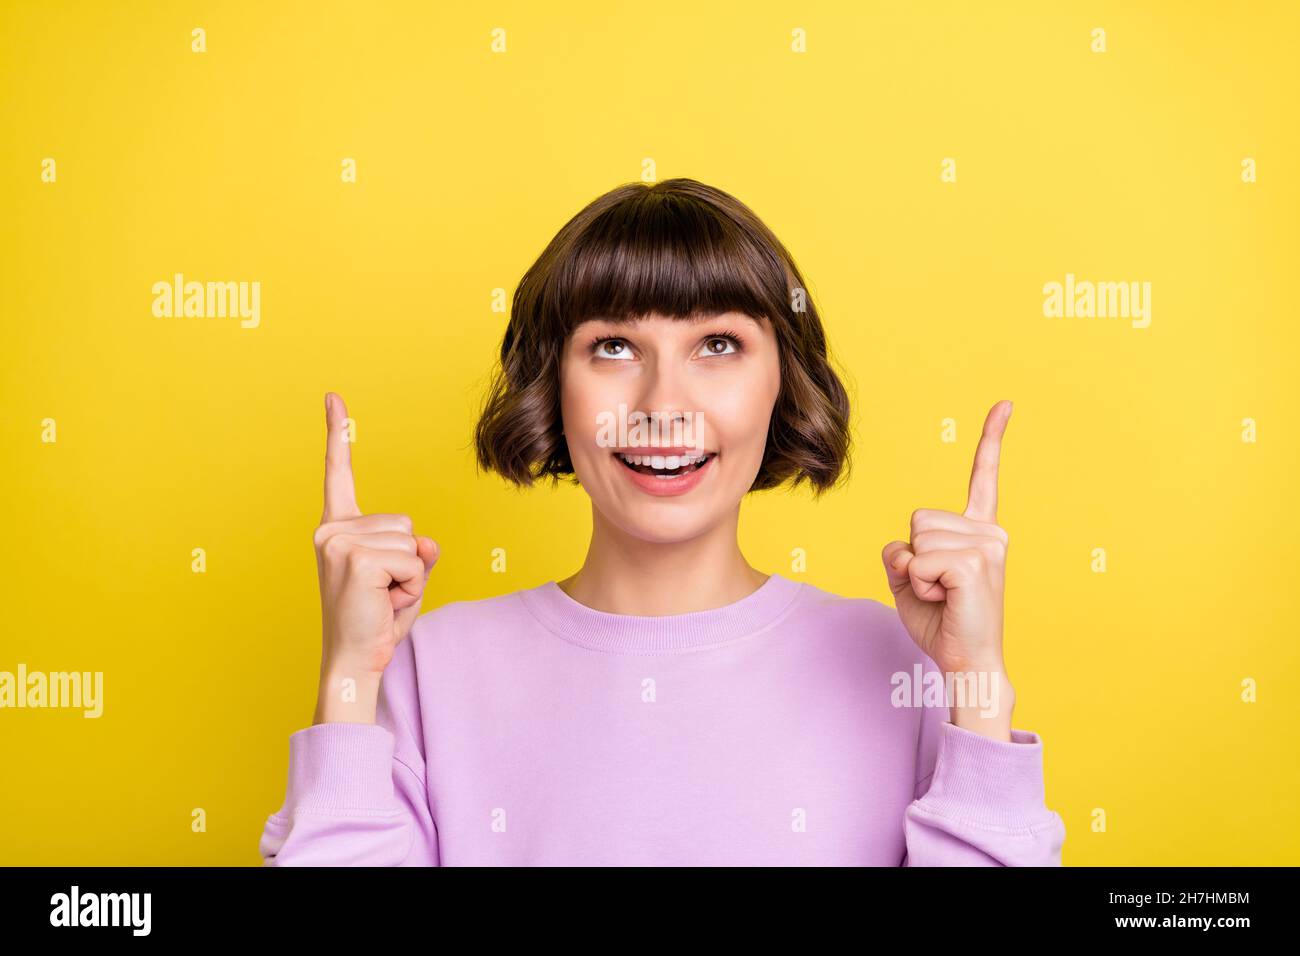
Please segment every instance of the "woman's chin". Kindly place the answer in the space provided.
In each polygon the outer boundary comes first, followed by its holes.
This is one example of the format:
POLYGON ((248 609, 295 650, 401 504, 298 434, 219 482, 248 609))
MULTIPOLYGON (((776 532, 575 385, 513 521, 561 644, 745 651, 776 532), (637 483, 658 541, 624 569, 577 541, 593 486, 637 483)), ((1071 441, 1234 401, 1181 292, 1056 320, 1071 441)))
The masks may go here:
POLYGON ((612 509, 603 512, 628 537, 650 544, 670 545, 688 542, 704 534, 721 520, 722 516, 709 513, 695 507, 681 507, 682 503, 667 499, 653 499, 632 503, 620 502, 612 509))

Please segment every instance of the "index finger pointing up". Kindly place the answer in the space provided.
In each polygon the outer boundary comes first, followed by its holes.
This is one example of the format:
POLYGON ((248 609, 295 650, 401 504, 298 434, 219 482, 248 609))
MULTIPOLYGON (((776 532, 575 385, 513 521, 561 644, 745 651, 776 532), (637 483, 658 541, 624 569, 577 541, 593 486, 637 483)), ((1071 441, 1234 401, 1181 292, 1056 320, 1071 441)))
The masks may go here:
POLYGON ((996 404, 989 412, 977 447, 969 486, 968 503, 963 516, 971 519, 996 524, 998 492, 998 474, 1001 442, 1012 408, 1011 401, 1003 401, 996 404))
POLYGON ((357 505, 351 463, 350 445, 347 434, 347 408, 341 397, 332 392, 326 394, 327 444, 325 467, 323 521, 360 517, 361 513, 357 505))

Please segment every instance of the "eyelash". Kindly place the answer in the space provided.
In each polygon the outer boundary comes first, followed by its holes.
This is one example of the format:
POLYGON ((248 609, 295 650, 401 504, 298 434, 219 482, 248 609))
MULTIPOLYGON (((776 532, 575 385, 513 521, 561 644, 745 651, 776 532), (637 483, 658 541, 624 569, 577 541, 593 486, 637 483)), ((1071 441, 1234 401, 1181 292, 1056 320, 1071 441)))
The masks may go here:
MULTIPOLYGON (((734 345, 737 353, 744 351, 744 343, 739 335, 731 330, 725 330, 708 336, 704 339, 705 343, 715 339, 727 339, 734 345)), ((606 342, 615 341, 626 342, 625 338, 614 336, 602 336, 594 339, 589 346, 589 350, 594 356, 599 347, 606 342)), ((719 353, 723 354, 735 354, 733 353, 719 353)), ((601 358, 610 356, 597 356, 601 358)))

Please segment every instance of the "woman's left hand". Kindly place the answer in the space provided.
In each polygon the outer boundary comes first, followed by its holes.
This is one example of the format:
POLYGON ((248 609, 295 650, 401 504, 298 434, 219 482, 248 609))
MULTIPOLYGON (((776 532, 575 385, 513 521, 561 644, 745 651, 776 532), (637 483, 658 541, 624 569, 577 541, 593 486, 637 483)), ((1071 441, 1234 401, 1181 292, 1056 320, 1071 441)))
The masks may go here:
POLYGON ((925 509, 912 512, 910 542, 892 541, 882 550, 882 558, 900 619, 914 641, 943 673, 974 674, 996 684, 999 703, 996 716, 977 706, 953 707, 953 723, 1009 741, 1011 687, 1006 678, 1002 646, 1005 565, 1009 539, 1007 532, 996 523, 998 472, 1001 440, 1012 409, 1011 401, 1001 401, 990 410, 977 448, 969 486, 968 505, 963 513, 925 509))

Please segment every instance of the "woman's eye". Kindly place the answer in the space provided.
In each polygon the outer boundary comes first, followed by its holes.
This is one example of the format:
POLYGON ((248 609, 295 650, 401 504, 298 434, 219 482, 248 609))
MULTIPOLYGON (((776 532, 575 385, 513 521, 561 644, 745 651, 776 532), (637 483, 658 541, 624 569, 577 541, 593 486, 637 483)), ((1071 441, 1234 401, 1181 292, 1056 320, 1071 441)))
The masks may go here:
POLYGON ((599 340, 596 344, 596 355, 603 358, 622 359, 631 358, 631 353, 623 340, 614 338, 599 340))
POLYGON ((704 354, 709 355, 720 355, 727 354, 738 351, 736 340, 728 336, 714 336, 705 340, 704 347, 704 354))
MULTIPOLYGON (((620 360, 631 360, 634 355, 625 340, 611 337, 597 340, 592 347, 594 355, 600 358, 620 360)), ((703 343, 701 355, 724 355, 740 352, 740 342, 730 335, 709 336, 703 343)))

